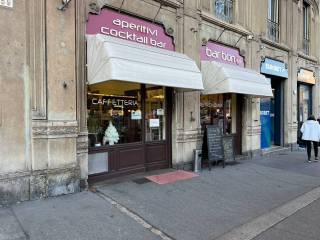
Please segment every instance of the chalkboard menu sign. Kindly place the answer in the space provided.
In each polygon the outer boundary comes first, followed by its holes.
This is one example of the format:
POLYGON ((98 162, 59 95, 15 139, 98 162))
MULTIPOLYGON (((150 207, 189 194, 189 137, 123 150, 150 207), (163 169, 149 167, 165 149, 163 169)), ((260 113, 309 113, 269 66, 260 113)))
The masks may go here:
POLYGON ((211 169, 211 164, 212 162, 216 162, 216 164, 218 160, 223 160, 224 158, 224 154, 222 140, 223 129, 220 126, 216 125, 208 125, 206 128, 207 147, 208 155, 208 161, 210 171, 211 169))
POLYGON ((226 161, 235 161, 234 144, 234 137, 231 135, 227 135, 229 136, 223 136, 222 141, 224 156, 224 165, 226 161))

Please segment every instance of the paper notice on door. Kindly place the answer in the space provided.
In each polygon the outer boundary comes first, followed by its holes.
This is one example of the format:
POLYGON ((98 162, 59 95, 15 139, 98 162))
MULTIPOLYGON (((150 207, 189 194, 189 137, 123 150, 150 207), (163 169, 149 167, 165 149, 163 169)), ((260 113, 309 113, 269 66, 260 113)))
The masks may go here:
POLYGON ((134 120, 140 120, 141 118, 141 110, 135 110, 137 111, 132 110, 131 113, 131 119, 134 120))
POLYGON ((150 128, 152 128, 159 127, 160 126, 160 122, 159 119, 149 119, 149 124, 150 128))
POLYGON ((164 115, 164 109, 157 109, 157 115, 160 116, 164 115))

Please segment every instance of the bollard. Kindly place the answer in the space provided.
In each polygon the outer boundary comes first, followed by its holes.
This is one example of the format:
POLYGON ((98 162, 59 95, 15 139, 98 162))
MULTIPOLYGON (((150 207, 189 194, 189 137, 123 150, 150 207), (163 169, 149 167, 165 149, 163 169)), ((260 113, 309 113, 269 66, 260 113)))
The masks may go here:
POLYGON ((198 149, 195 149, 194 152, 194 172, 200 172, 201 170, 202 154, 202 150, 198 149))

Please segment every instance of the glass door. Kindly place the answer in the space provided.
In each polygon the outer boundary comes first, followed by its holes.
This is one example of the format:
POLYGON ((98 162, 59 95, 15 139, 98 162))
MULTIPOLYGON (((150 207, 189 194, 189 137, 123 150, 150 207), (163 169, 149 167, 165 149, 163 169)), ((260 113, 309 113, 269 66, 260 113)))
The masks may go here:
POLYGON ((165 88, 160 86, 156 86, 146 85, 145 111, 145 138, 146 142, 161 141, 166 139, 166 117, 165 88))
POLYGON ((301 146, 305 145, 304 144, 301 138, 302 136, 300 131, 301 125, 302 127, 303 122, 305 122, 312 113, 312 85, 303 84, 299 83, 298 86, 298 144, 301 146))

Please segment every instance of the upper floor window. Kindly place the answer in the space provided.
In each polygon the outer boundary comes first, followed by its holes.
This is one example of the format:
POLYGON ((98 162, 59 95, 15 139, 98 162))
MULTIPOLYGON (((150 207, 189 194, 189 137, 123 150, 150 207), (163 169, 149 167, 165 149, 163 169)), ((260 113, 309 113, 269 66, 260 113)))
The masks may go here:
POLYGON ((279 40, 279 4, 278 0, 268 0, 268 18, 267 22, 268 26, 267 25, 268 31, 268 38, 273 41, 278 42, 279 40))
POLYGON ((214 0, 214 12, 216 17, 220 19, 229 23, 231 23, 233 19, 233 0, 214 0))
POLYGON ((310 46, 310 5, 306 2, 304 0, 303 5, 303 49, 305 53, 305 54, 309 54, 310 46))

